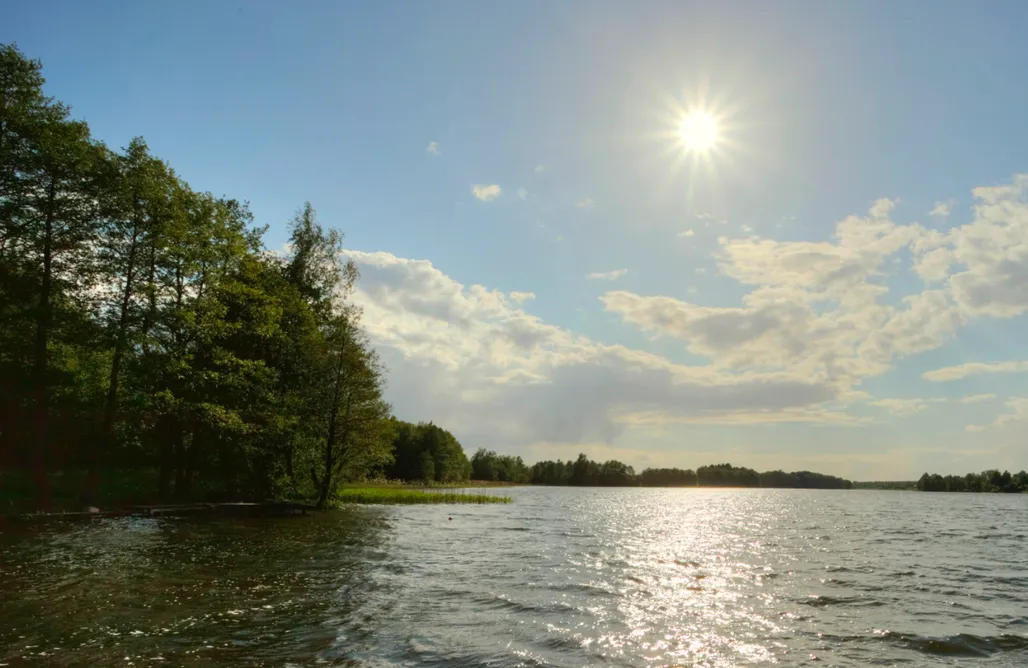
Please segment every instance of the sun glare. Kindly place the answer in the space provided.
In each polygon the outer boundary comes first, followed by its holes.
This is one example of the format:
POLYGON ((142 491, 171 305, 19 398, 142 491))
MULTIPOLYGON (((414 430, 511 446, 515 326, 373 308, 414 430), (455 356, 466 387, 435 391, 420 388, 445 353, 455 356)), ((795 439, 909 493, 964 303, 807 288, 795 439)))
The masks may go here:
POLYGON ((679 134, 684 148, 688 151, 702 153, 709 151, 718 143, 718 124, 717 119, 705 110, 700 109, 691 111, 684 116, 679 127, 679 134))

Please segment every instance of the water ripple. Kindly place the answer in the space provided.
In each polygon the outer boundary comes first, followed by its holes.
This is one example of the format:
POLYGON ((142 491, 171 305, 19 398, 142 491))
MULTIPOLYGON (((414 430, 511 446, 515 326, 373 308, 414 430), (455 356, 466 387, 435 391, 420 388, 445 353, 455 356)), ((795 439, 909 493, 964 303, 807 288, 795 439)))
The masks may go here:
POLYGON ((168 664, 198 666, 587 666, 804 666, 815 662, 833 666, 1028 665, 1028 577, 1023 569, 1028 509, 1020 497, 786 490, 622 490, 517 488, 512 506, 362 508, 320 516, 282 520, 189 522, 128 518, 84 524, 5 529, 0 535, 0 664, 68 666, 168 664))

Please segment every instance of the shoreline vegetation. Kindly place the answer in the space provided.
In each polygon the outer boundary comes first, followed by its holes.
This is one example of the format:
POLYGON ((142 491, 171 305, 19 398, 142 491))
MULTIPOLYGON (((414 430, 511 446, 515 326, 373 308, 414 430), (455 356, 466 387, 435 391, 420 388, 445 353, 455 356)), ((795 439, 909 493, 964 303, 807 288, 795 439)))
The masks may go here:
POLYGON ((484 493, 470 493, 463 489, 447 491, 436 488, 420 488, 396 486, 386 487, 345 487, 339 490, 335 499, 336 504, 372 504, 395 505, 430 504, 504 504, 513 502, 510 496, 484 493))
POLYGON ((996 493, 1028 493, 1028 472, 1023 470, 1014 474, 1007 471, 992 469, 977 473, 968 473, 964 476, 952 475, 945 475, 924 473, 914 486, 917 491, 932 492, 996 493))
POLYGON ((593 461, 584 453, 574 460, 540 461, 529 467, 519 458, 480 449, 471 457, 472 479, 496 480, 535 485, 567 486, 632 487, 729 487, 819 489, 852 489, 853 482, 839 477, 807 471, 787 472, 779 470, 763 472, 726 463, 699 467, 695 470, 674 468, 647 468, 637 474, 633 467, 617 460, 593 461))
POLYGON ((858 490, 878 490, 901 491, 915 491, 916 481, 862 481, 853 483, 853 489, 858 490))

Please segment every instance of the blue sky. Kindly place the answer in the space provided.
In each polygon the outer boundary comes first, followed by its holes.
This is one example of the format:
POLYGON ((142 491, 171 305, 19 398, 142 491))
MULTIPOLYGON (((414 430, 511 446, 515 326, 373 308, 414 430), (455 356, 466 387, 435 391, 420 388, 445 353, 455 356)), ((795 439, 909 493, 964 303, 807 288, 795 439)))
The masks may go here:
POLYGON ((432 419, 454 431, 468 449, 490 447, 537 459, 588 453, 635 464, 693 466, 725 460, 761 468, 808 468, 860 478, 910 478, 928 469, 945 473, 1028 465, 1028 355, 1024 341, 1028 294, 1028 182, 1016 177, 1027 170, 1028 48, 1018 31, 1028 20, 1028 7, 1018 2, 955 3, 421 2, 237 2, 32 2, 0 6, 0 37, 43 61, 50 94, 66 102, 112 147, 139 135, 196 188, 249 200, 272 248, 283 246, 285 223, 306 199, 325 223, 342 229, 363 273, 364 323, 390 369, 388 395, 401 418, 432 419), (684 109, 703 107, 719 120, 720 142, 708 155, 685 154, 676 130, 684 109))

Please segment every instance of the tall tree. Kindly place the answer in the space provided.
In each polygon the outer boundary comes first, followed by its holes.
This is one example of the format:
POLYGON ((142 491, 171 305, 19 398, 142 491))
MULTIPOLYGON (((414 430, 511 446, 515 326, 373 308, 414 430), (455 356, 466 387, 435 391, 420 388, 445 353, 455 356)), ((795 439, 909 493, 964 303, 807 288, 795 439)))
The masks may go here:
POLYGON ((389 407, 382 398, 382 368, 351 313, 344 312, 333 318, 326 333, 325 388, 321 404, 324 435, 317 463, 311 467, 311 477, 318 491, 317 505, 324 508, 334 487, 341 479, 358 477, 388 462, 391 456, 388 425, 389 407))
POLYGON ((351 261, 341 262, 343 235, 336 230, 325 230, 317 220, 316 213, 310 202, 306 202, 290 224, 289 257, 284 269, 287 277, 315 312, 320 322, 327 323, 333 315, 337 300, 346 298, 352 290, 358 277, 355 264, 351 261))
MULTIPOLYGON (((49 460, 89 469, 83 498, 96 499, 103 471, 113 465, 158 466, 158 495, 192 496, 197 478, 207 493, 263 497, 288 484, 294 493, 313 494, 324 505, 338 482, 382 470, 390 462, 393 425, 382 397, 382 368, 359 325, 360 312, 349 300, 357 281, 357 268, 343 253, 341 232, 323 227, 307 202, 290 225, 290 251, 283 257, 268 251, 245 203, 193 190, 137 138, 118 154, 91 139, 87 125, 70 118, 68 108, 44 95, 41 67, 10 45, 0 45, 0 468, 30 463, 41 498, 45 496, 49 460), (313 476, 297 476, 311 467, 313 476)), ((452 435, 435 427, 424 430, 425 476, 436 480, 457 477, 467 461, 452 435)))
POLYGON ((3 281, 9 289, 17 285, 18 293, 5 295, 22 305, 21 311, 31 323, 30 361, 31 445, 33 475, 42 501, 47 501, 46 469, 50 452, 49 423, 53 381, 49 352, 57 336, 67 331, 66 305, 90 302, 99 219, 97 204, 97 169, 103 150, 91 140, 86 123, 70 120, 68 109, 44 96, 39 63, 25 59, 14 47, 0 48, 0 85, 3 91, 0 103, 0 157, 0 201, 4 262, 3 281))
POLYGON ((84 500, 90 504, 94 499, 106 453, 113 444, 115 422, 117 417, 122 368, 131 344, 139 340, 141 317, 147 307, 139 296, 147 287, 148 249, 153 271, 156 251, 172 192, 171 186, 174 176, 162 162, 152 157, 145 142, 136 137, 121 156, 110 156, 101 206, 104 216, 104 225, 98 250, 105 284, 105 300, 103 316, 107 322, 111 350, 108 380, 99 432, 91 443, 84 500))

